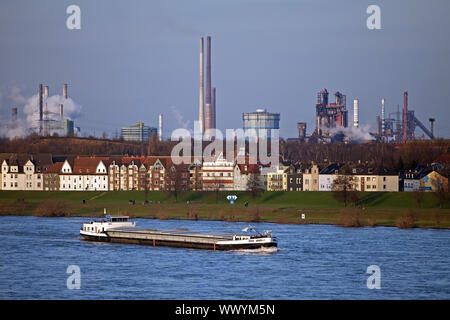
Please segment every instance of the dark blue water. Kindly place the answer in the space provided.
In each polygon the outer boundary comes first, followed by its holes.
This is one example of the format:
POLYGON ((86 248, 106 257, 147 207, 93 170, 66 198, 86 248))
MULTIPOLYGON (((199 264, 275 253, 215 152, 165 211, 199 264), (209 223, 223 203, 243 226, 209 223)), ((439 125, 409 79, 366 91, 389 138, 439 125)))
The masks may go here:
MULTIPOLYGON (((279 238, 279 250, 275 252, 226 252, 190 249, 87 242, 80 239, 79 229, 86 218, 73 218, 0 217, 0 299, 7 299, 450 299, 450 231, 418 229, 402 230, 395 228, 347 228, 319 225, 284 225, 257 223, 252 224, 261 230, 270 229, 279 238), (366 283, 369 276, 366 272, 369 265, 379 265, 381 272, 381 289, 368 289, 366 283), (66 272, 69 265, 78 265, 81 272, 81 287, 77 290, 68 289, 66 283, 69 276, 66 272)), ((181 227, 202 231, 216 231, 239 232, 247 224, 209 221, 153 220, 137 219, 138 227, 173 228, 181 227)))

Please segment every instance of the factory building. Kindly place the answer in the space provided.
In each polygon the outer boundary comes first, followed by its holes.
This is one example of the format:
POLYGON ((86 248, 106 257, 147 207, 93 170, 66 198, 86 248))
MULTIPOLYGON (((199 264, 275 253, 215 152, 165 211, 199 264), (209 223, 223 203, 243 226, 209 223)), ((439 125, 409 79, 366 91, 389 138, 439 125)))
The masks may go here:
POLYGON ((318 93, 316 107, 316 129, 315 134, 319 137, 330 137, 330 129, 340 127, 347 127, 348 125, 347 113, 346 104, 346 96, 339 92, 334 93, 335 98, 335 102, 329 102, 328 98, 329 92, 325 89, 318 93))
MULTIPOLYGON (((64 110, 64 104, 60 103, 58 107, 58 111, 50 111, 48 108, 47 102, 49 98, 49 86, 47 85, 39 84, 38 91, 38 109, 39 117, 37 126, 29 128, 29 130, 37 133, 41 136, 47 136, 56 134, 60 136, 70 136, 74 135, 74 122, 69 119, 64 119, 63 108, 64 110)), ((63 99, 68 99, 67 89, 68 85, 63 83, 62 94, 63 99)), ((17 119, 17 108, 12 109, 13 115, 13 124, 17 119)))
POLYGON ((133 125, 134 126, 122 127, 121 130, 121 138, 126 141, 137 141, 142 142, 147 141, 151 138, 153 133, 157 134, 157 129, 153 127, 145 126, 143 122, 138 122, 133 125))
POLYGON ((381 99, 381 117, 377 115, 376 117, 377 121, 377 130, 376 135, 378 139, 385 142, 394 141, 398 142, 403 141, 416 139, 415 132, 417 126, 431 139, 435 139, 434 128, 435 119, 430 117, 430 129, 427 128, 415 115, 414 111, 409 109, 408 104, 408 93, 406 90, 403 94, 403 108, 402 112, 397 106, 397 112, 390 113, 386 118, 386 113, 385 98, 381 99))
POLYGON ((257 109, 256 112, 248 113, 243 113, 243 127, 244 133, 246 137, 265 137, 268 139, 272 139, 272 129, 279 129, 280 113, 271 113, 264 109, 257 109))

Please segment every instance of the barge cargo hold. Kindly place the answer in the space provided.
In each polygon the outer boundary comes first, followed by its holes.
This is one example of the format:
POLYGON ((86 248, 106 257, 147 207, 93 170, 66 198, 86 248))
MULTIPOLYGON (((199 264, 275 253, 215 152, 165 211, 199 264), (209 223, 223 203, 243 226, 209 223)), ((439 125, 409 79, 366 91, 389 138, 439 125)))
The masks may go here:
POLYGON ((202 233, 185 229, 163 230, 158 230, 139 228, 136 227, 134 222, 129 222, 126 216, 120 217, 107 217, 106 220, 94 221, 83 225, 79 232, 85 240, 106 242, 136 244, 155 246, 165 246, 217 250, 258 249, 265 247, 276 247, 277 243, 276 238, 272 236, 271 232, 266 230, 264 234, 258 233, 255 229, 251 228, 255 234, 212 233, 202 233))

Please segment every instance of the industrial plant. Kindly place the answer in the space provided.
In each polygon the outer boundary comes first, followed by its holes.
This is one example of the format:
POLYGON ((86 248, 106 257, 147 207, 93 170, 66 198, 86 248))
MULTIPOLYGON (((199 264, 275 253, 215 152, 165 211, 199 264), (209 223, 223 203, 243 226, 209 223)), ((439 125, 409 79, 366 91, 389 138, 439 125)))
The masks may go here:
POLYGON ((346 100, 346 96, 339 92, 334 93, 335 98, 335 102, 329 103, 328 97, 329 93, 328 93, 327 89, 324 89, 318 93, 317 98, 317 102, 315 107, 316 111, 316 131, 312 134, 319 138, 325 138, 331 136, 331 129, 338 127, 348 127, 347 117, 346 100))
POLYGON ((376 115, 376 132, 367 133, 369 139, 365 139, 363 134, 357 134, 360 132, 359 109, 359 99, 353 99, 353 127, 348 127, 348 111, 346 107, 346 96, 338 91, 334 93, 334 102, 329 102, 329 93, 326 88, 317 93, 317 101, 315 105, 315 130, 307 137, 306 130, 307 126, 306 122, 297 122, 298 138, 288 140, 294 140, 310 142, 325 142, 342 141, 349 142, 353 140, 376 140, 382 142, 398 142, 416 139, 421 139, 425 136, 416 136, 415 131, 417 126, 431 139, 435 139, 434 128, 435 118, 429 118, 430 124, 429 130, 415 115, 413 111, 408 108, 408 93, 406 90, 403 95, 403 112, 400 112, 399 106, 397 106, 397 112, 386 114, 386 98, 381 98, 381 115, 376 115))
MULTIPOLYGON (((36 133, 40 136, 47 136, 56 134, 60 136, 69 136, 74 134, 74 122, 69 119, 64 119, 64 103, 58 103, 58 112, 52 111, 48 108, 49 90, 49 86, 47 85, 39 84, 38 93, 38 109, 39 119, 27 130, 31 133, 36 133)), ((68 99, 68 85, 63 83, 62 90, 63 101, 68 99)), ((13 108, 14 119, 17 119, 17 108, 13 108)))
POLYGON ((418 138, 415 134, 416 126, 420 128, 430 139, 435 139, 434 130, 434 126, 435 118, 429 118, 430 124, 430 129, 427 128, 415 115, 413 110, 409 110, 408 105, 408 93, 406 90, 403 94, 403 112, 400 112, 399 106, 397 106, 397 112, 391 113, 386 117, 385 105, 386 101, 385 98, 381 99, 381 116, 376 116, 377 130, 375 137, 381 141, 385 142, 389 142, 393 141, 396 142, 411 140, 418 138))

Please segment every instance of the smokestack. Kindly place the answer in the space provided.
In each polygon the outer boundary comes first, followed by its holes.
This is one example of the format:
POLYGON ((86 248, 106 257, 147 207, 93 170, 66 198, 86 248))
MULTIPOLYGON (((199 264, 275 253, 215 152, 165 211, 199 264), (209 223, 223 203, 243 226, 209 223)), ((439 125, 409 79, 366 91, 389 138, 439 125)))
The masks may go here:
POLYGON ((430 124, 431 134, 433 137, 434 139, 434 126, 435 118, 429 118, 430 124))
POLYGON ((306 135, 306 129, 307 125, 306 122, 300 122, 298 123, 297 123, 299 139, 303 141, 305 139, 306 135))
POLYGON ((158 133, 159 141, 162 141, 162 137, 163 123, 163 115, 161 114, 159 114, 158 121, 158 133))
POLYGON ((212 88, 212 102, 211 111, 212 109, 211 116, 211 125, 213 129, 216 129, 216 87, 212 88))
POLYGON ((44 98, 48 98, 49 94, 49 86, 44 86, 44 98))
POLYGON ((204 65, 203 56, 203 37, 201 37, 200 40, 200 81, 199 102, 199 115, 200 131, 203 135, 205 123, 204 118, 204 80, 203 69, 204 65))
POLYGON ((63 98, 66 99, 68 98, 67 93, 67 89, 68 85, 67 84, 63 84, 63 98))
POLYGON ((385 100, 383 97, 381 100, 382 105, 381 116, 381 131, 382 135, 385 135, 385 100))
POLYGON ((60 119, 62 122, 63 118, 63 104, 59 104, 59 113, 60 119))
POLYGON ((11 110, 11 119, 13 123, 17 121, 17 119, 18 109, 16 107, 12 107, 11 110))
POLYGON ((406 90, 404 93, 404 98, 403 117, 403 140, 407 140, 408 138, 408 123, 407 119, 408 107, 408 93, 406 90))
POLYGON ((377 136, 380 136, 381 134, 381 127, 380 116, 376 116, 376 120, 377 132, 377 136))
POLYGON ((39 84, 39 120, 42 121, 43 119, 43 85, 41 84, 39 84))
POLYGON ((205 130, 207 130, 212 127, 211 126, 211 38, 209 35, 207 38, 206 59, 206 84, 205 105, 205 130))
POLYGON ((42 130, 43 112, 43 85, 41 84, 39 84, 39 102, 38 100, 39 108, 39 134, 42 134, 42 130))
POLYGON ((354 118, 354 124, 353 122, 354 127, 358 128, 359 126, 359 101, 358 99, 354 99, 354 108, 353 112, 354 118))
POLYGON ((67 99, 67 83, 64 83, 63 86, 63 98, 66 99, 67 99))

